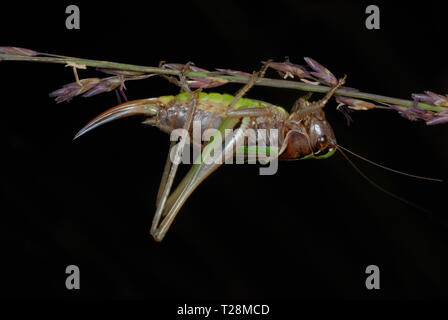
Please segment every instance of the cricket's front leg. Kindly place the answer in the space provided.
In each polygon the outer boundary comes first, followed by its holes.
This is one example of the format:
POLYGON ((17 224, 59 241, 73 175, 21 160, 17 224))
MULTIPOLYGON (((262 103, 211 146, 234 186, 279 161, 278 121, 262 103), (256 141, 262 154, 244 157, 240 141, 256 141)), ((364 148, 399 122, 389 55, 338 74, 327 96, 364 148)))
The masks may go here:
MULTIPOLYGON (((152 235, 156 241, 162 241, 168 230, 172 224, 179 211, 188 198, 197 187, 213 172, 226 161, 227 157, 234 155, 235 146, 240 145, 244 139, 244 132, 249 126, 250 119, 246 117, 241 122, 240 127, 232 132, 230 138, 226 139, 221 152, 214 153, 214 144, 218 139, 213 138, 213 142, 206 145, 201 155, 201 159, 209 159, 209 161, 205 160, 198 164, 194 164, 190 170, 184 178, 179 184, 175 191, 166 200, 165 208, 161 213, 162 220, 160 224, 152 235), (213 150, 213 156, 210 155, 213 150)), ((228 126, 224 124, 223 130, 227 129, 231 129, 234 124, 228 126)))
POLYGON ((345 74, 343 77, 339 79, 337 84, 330 89, 323 98, 317 101, 312 103, 313 105, 314 106, 318 108, 322 108, 326 105, 329 100, 339 88, 345 84, 346 76, 345 74))
POLYGON ((338 83, 329 90, 322 99, 314 102, 309 102, 306 97, 302 97, 297 100, 292 110, 297 117, 302 118, 302 117, 317 111, 323 108, 327 104, 329 100, 335 93, 339 88, 345 84, 346 75, 338 80, 338 83))

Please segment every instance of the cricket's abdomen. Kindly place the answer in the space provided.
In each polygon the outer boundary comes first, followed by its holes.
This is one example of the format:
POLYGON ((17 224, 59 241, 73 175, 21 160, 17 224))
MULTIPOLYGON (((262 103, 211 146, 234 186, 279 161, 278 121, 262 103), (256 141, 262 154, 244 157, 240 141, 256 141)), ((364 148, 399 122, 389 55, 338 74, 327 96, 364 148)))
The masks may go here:
MULTIPOLYGON (((184 104, 173 103, 173 104, 161 109, 155 118, 151 120, 152 124, 167 133, 171 133, 174 129, 183 128, 187 119, 188 113, 190 109, 188 105, 184 104)), ((197 108, 194 115, 193 122, 194 123, 200 122, 201 126, 201 133, 210 128, 218 128, 222 121, 224 117, 216 113, 199 108, 197 108)), ((193 123, 190 129, 191 133, 193 129, 193 123)))
MULTIPOLYGON (((182 93, 175 96, 165 96, 157 98, 163 102, 157 115, 151 119, 148 123, 157 127, 167 133, 171 133, 172 130, 184 127, 187 117, 189 109, 190 96, 186 93, 182 93)), ((229 104, 233 100, 234 96, 228 94, 212 93, 204 93, 200 92, 197 103, 193 121, 199 121, 201 125, 201 133, 208 129, 212 128, 217 129, 226 116, 226 109, 229 104)), ((287 112, 281 108, 265 102, 245 98, 241 98, 233 107, 233 109, 252 107, 260 107, 260 106, 272 108, 276 111, 276 114, 284 114, 286 117, 259 117, 251 121, 251 128, 256 129, 261 128, 272 129, 281 126, 283 119, 287 117, 287 112)))

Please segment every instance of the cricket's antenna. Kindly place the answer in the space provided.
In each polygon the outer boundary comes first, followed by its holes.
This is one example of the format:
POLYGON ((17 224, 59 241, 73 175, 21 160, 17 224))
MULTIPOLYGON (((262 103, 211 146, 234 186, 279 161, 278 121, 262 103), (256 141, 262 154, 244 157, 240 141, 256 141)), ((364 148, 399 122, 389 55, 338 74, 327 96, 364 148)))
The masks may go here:
POLYGON ((337 148, 343 156, 356 171, 367 181, 373 186, 375 187, 386 194, 402 202, 419 210, 428 214, 432 214, 430 211, 416 204, 397 195, 387 190, 380 186, 363 173, 350 159, 350 158, 342 151, 347 149, 343 148, 339 145, 337 145, 337 148))
POLYGON ((381 168, 395 173, 414 178, 424 180, 439 182, 443 182, 443 180, 438 178, 434 178, 416 175, 407 173, 390 168, 375 162, 359 155, 348 149, 343 147, 339 144, 337 147, 359 158, 360 159, 365 161, 371 164, 381 168))

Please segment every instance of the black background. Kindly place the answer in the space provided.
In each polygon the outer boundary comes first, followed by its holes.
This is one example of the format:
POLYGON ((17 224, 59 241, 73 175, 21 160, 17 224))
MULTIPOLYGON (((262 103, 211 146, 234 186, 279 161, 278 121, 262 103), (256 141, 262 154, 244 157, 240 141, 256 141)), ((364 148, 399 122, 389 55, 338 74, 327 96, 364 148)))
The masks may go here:
MULTIPOLYGON (((91 118, 117 103, 113 93, 87 99, 78 97, 69 103, 56 104, 47 94, 74 79, 71 70, 60 65, 0 61, 1 122, 0 129, 1 167, 0 262, 2 298, 134 298, 190 300, 249 299, 322 299, 447 298, 447 254, 446 183, 432 183, 399 176, 357 161, 364 172, 383 187, 432 211, 432 217, 396 200, 369 185, 339 154, 329 159, 281 163, 277 175, 260 177, 257 165, 224 166, 203 183, 188 200, 162 243, 155 243, 148 233, 170 137, 153 128, 141 126, 138 119, 117 120, 72 142, 73 135, 91 118), (81 268, 81 290, 70 291, 65 288, 65 267, 73 263, 81 268), (365 268, 373 263, 381 269, 381 289, 370 291, 365 288, 365 268)), ((403 98, 424 90, 447 92, 446 31, 445 12, 433 4, 381 4, 381 30, 366 30, 366 3, 272 2, 209 1, 178 4, 169 2, 158 4, 125 1, 96 4, 77 2, 81 12, 81 30, 66 30, 66 3, 3 3, 0 8, 0 45, 23 47, 56 54, 153 66, 161 60, 180 62, 192 61, 205 68, 223 67, 251 72, 260 68, 260 61, 272 58, 281 61, 288 55, 297 64, 307 55, 328 67, 337 77, 347 73, 347 85, 369 92, 403 98)), ((379 110, 353 113, 354 123, 348 128, 342 114, 334 110, 334 100, 326 110, 340 144, 373 160, 402 171, 448 179, 448 125, 431 126, 402 119, 397 113, 379 110)), ((158 77, 127 83, 129 99, 135 99, 176 93, 179 89, 158 77)), ((257 87, 247 95, 289 108, 301 93, 293 90, 257 87)), ((234 93, 240 86, 228 85, 215 91, 234 93)), ((96 76, 95 71, 80 71, 80 77, 96 76)))

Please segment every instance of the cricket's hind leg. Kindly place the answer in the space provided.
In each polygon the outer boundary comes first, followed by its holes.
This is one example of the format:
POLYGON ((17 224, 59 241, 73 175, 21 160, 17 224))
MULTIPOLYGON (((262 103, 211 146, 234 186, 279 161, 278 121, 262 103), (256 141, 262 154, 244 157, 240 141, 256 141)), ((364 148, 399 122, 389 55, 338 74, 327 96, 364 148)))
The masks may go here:
MULTIPOLYGON (((167 158, 165 167, 157 198, 157 209, 153 219, 151 230, 151 234, 156 241, 162 241, 179 210, 190 194, 202 180, 202 178, 197 178, 191 170, 174 192, 170 195, 172 185, 177 169, 183 147, 180 143, 173 147, 178 148, 174 150, 175 158, 172 164, 170 157, 167 158), (176 201, 180 198, 180 201, 176 201)), ((191 95, 189 115, 189 120, 186 121, 184 129, 189 130, 194 112, 196 107, 198 90, 192 93, 188 86, 185 74, 187 70, 183 70, 178 80, 170 78, 168 80, 177 84, 191 95)), ((253 74, 248 83, 238 91, 234 98, 229 104, 226 109, 228 112, 231 111, 236 102, 253 86, 259 77, 263 77, 267 67, 263 67, 261 71, 253 74)))
MULTIPOLYGON (((170 195, 173 184, 186 142, 186 139, 182 139, 179 143, 172 141, 165 165, 157 196, 156 205, 156 211, 151 226, 150 233, 156 241, 162 241, 177 213, 177 211, 173 210, 170 204, 167 205, 167 200, 170 195), (174 154, 174 159, 171 159, 171 154, 174 154)), ((192 92, 188 84, 186 75, 189 71, 189 62, 181 70, 178 80, 170 76, 168 80, 175 83, 191 96, 191 98, 188 103, 189 108, 185 123, 183 128, 186 132, 190 132, 191 127, 196 109, 200 89, 192 92)))

